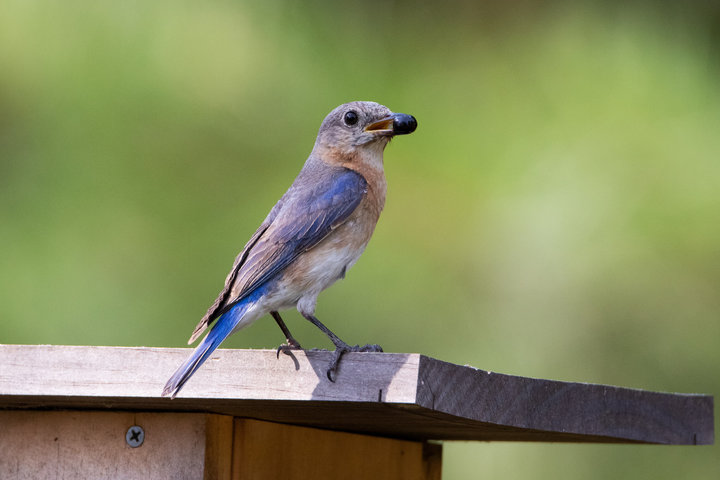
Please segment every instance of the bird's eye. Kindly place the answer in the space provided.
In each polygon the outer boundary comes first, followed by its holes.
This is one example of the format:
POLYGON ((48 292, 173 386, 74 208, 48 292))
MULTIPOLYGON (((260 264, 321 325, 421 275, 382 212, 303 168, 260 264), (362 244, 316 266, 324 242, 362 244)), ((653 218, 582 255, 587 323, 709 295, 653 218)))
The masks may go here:
POLYGON ((351 126, 355 125, 358 121, 359 119, 358 114, 354 111, 350 111, 346 112, 344 116, 344 122, 347 126, 351 126))

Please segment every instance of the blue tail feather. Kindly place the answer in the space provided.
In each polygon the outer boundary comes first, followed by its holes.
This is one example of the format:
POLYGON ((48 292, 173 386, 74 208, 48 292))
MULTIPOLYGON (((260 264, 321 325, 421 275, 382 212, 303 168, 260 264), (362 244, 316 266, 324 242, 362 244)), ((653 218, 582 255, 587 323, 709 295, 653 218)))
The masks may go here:
POLYGON ((214 351, 230 334, 249 308, 255 302, 255 295, 254 295, 240 302, 220 317, 210 331, 196 348, 189 358, 179 367, 166 384, 161 395, 164 396, 170 395, 173 399, 189 379, 211 355, 214 351))

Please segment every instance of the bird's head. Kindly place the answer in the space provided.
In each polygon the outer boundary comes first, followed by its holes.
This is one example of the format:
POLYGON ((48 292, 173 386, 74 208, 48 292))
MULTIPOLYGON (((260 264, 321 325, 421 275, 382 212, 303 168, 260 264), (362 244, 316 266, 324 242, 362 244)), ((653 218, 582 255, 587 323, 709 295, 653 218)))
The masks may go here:
POLYGON ((321 124, 315 146, 315 151, 346 155, 369 154, 373 155, 382 154, 383 149, 393 136, 413 133, 417 126, 416 119, 410 115, 392 112, 386 107, 375 102, 357 101, 341 105, 329 113, 321 124))

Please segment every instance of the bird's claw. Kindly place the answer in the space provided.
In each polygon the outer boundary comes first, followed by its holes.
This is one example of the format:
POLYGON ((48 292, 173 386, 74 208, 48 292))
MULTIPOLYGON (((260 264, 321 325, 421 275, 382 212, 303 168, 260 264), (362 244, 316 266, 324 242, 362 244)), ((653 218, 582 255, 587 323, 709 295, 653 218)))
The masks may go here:
POLYGON ((295 340, 291 338, 292 339, 287 339, 287 343, 282 344, 277 347, 276 356, 279 360, 280 351, 281 352, 287 355, 291 355, 291 352, 297 350, 303 350, 299 343, 295 340))
POLYGON ((376 344, 367 344, 361 347, 358 345, 352 346, 345 344, 336 345, 336 349, 333 353, 333 358, 330 363, 326 374, 329 381, 334 383, 336 380, 336 376, 340 361, 344 354, 350 352, 383 352, 383 348, 376 344))

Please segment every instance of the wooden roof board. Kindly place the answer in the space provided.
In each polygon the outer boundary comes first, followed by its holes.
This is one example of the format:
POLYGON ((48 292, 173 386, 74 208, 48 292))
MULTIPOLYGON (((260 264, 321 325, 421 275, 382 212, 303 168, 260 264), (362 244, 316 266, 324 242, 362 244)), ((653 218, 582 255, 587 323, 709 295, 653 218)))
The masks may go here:
POLYGON ((0 408, 126 410, 208 412, 345 431, 411 439, 537 441, 621 443, 713 444, 713 397, 705 395, 661 393, 603 385, 545 380, 499 374, 444 362, 418 354, 378 353, 355 353, 344 356, 336 382, 328 382, 324 372, 331 353, 324 351, 294 352, 292 356, 279 355, 270 350, 217 350, 174 400, 158 396, 167 379, 191 350, 136 347, 36 346, 0 345, 0 408))

